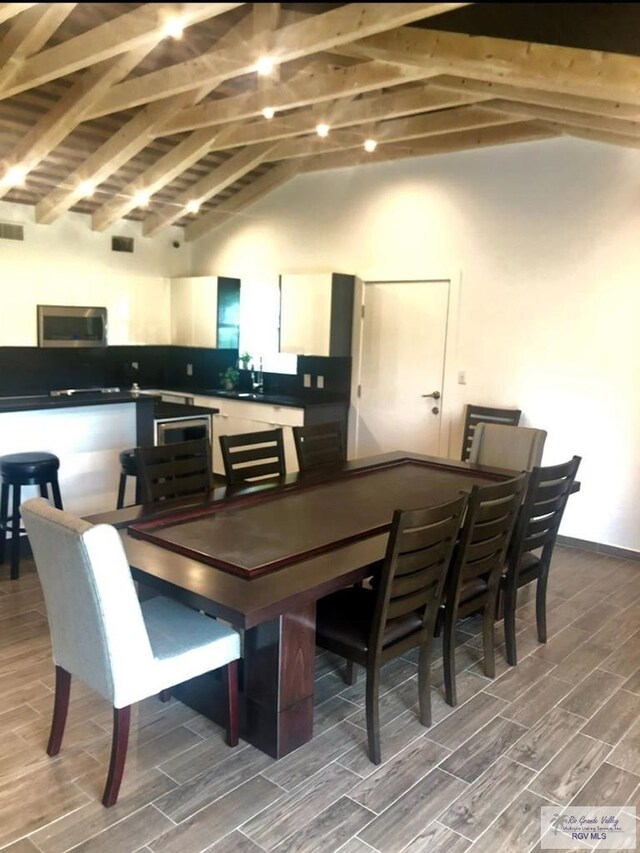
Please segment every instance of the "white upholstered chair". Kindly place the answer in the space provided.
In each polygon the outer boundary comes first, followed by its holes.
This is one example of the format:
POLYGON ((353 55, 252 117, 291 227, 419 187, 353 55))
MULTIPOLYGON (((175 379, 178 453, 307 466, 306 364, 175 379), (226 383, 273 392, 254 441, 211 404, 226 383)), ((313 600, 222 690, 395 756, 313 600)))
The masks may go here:
POLYGON ((45 500, 37 497, 22 504, 21 511, 44 593, 51 634, 56 676, 54 711, 47 753, 55 756, 60 750, 67 715, 71 677, 77 677, 111 703, 115 712, 110 765, 102 802, 106 807, 116 803, 125 764, 132 704, 211 670, 226 666, 228 705, 227 741, 233 747, 238 743, 237 663, 240 654, 240 638, 236 631, 173 600, 159 596, 139 603, 123 546, 117 530, 108 524, 93 525, 71 514, 55 509, 45 500))
POLYGON ((482 422, 476 425, 468 462, 492 467, 496 467, 519 471, 529 471, 541 464, 543 449, 547 434, 545 430, 488 423, 482 422))

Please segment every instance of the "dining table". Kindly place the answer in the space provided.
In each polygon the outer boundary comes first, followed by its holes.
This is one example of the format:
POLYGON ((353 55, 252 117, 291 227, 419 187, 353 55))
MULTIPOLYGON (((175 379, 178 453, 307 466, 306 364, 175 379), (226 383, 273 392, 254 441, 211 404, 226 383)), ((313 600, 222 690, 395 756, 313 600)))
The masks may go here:
MULTIPOLYGON (((279 758, 312 739, 315 661, 315 612, 317 600, 339 589, 365 580, 384 557, 393 511, 435 505, 452 500, 464 491, 510 478, 514 472, 399 451, 347 462, 343 466, 315 473, 293 474, 273 480, 217 489, 209 497, 147 506, 141 505, 88 517, 92 523, 108 523, 118 527, 133 575, 143 593, 167 595, 231 625, 242 633, 241 706, 241 734, 245 740, 272 756, 279 758)), ((210 718, 222 723, 224 685, 213 672, 174 688, 174 696, 210 718)))

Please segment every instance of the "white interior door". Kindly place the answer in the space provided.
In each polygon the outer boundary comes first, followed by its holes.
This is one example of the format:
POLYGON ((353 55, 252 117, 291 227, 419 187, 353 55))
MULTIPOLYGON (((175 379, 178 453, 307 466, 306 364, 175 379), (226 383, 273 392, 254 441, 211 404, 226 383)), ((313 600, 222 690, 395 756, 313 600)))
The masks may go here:
POLYGON ((444 372, 449 296, 449 282, 444 280, 429 281, 371 282, 364 285, 364 311, 360 376, 360 396, 357 402, 356 452, 358 457, 397 450, 403 450, 436 456, 440 455, 444 372))

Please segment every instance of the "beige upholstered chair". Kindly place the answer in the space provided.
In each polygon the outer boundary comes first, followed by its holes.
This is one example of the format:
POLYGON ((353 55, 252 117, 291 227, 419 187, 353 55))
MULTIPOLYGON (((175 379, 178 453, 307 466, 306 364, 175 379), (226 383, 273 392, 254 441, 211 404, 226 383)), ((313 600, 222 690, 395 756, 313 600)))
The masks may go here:
POLYGON ((530 470, 541 463, 543 449, 547 434, 544 430, 529 428, 486 423, 479 423, 475 430, 469 458, 469 462, 487 466, 508 469, 516 471, 530 470))
POLYGON ((225 667, 228 692, 228 743, 234 747, 238 742, 237 661, 240 655, 239 635, 236 631, 173 600, 159 596, 139 603, 119 533, 110 525, 93 525, 75 516, 51 507, 47 501, 37 497, 22 504, 21 510, 44 593, 51 634, 56 676, 55 700, 48 755, 56 755, 60 749, 67 715, 71 676, 77 677, 109 701, 114 708, 114 726, 110 765, 102 803, 106 806, 112 806, 117 800, 127 752, 131 704, 214 669, 225 667))

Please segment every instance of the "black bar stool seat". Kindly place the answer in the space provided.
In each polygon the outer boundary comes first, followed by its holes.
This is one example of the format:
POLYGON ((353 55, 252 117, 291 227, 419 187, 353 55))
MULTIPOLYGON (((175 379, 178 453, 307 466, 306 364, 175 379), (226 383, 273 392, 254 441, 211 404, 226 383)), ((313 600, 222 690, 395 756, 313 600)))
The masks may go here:
POLYGON ((135 502, 137 504, 141 503, 141 498, 139 481, 137 477, 137 468, 135 447, 121 451, 119 455, 120 467, 121 467, 116 508, 119 509, 123 508, 125 493, 127 476, 132 476, 136 478, 135 502))
POLYGON ((1 481, 0 502, 0 562, 4 562, 7 531, 11 533, 11 579, 17 579, 19 575, 19 548, 21 528, 20 520, 21 486, 38 485, 41 496, 48 499, 48 486, 51 486, 54 504, 58 509, 63 509, 58 479, 60 460, 56 455, 46 452, 26 452, 7 455, 0 457, 0 477, 1 481), (9 503, 10 489, 12 489, 12 513, 9 517, 9 503))

